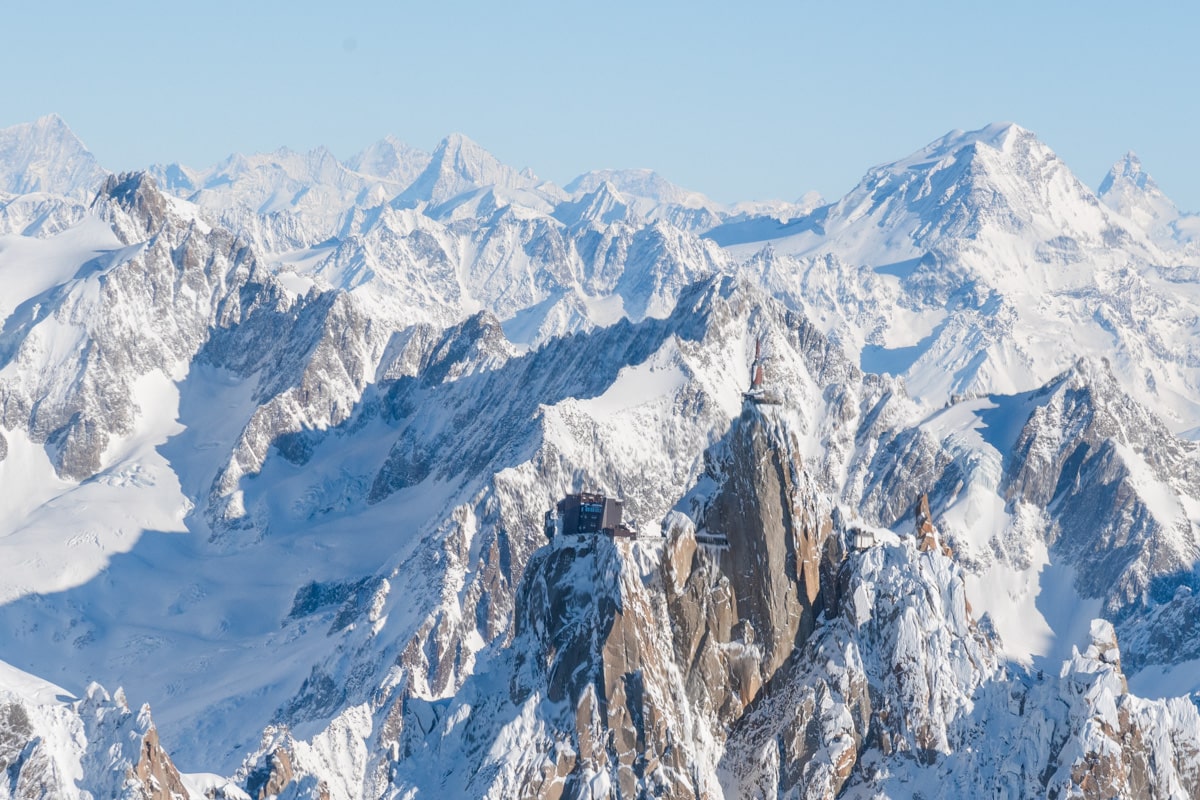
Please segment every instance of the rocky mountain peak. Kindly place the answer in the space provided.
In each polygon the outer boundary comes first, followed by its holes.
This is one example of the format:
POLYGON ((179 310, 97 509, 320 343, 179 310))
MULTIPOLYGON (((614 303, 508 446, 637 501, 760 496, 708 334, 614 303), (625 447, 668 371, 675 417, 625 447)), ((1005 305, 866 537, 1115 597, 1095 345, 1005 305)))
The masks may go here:
POLYGON ((876 169, 891 170, 900 165, 913 166, 925 163, 934 163, 948 159, 954 159, 966 154, 974 155, 987 150, 1011 155, 1019 144, 1029 145, 1037 141, 1036 135, 1013 122, 995 122, 978 129, 968 131, 956 129, 933 141, 909 156, 891 164, 882 165, 876 169))
POLYGON ((1113 165, 1100 184, 1097 194, 1106 205, 1139 225, 1159 244, 1169 249, 1173 249, 1187 243, 1195 234, 1188 229, 1188 219, 1161 189, 1143 166, 1139 158, 1131 151, 1113 165))
POLYGON ((681 663, 693 665, 687 676, 689 694, 708 698, 711 709, 726 723, 739 716, 795 649, 806 641, 835 590, 829 574, 841 560, 840 543, 834 538, 830 505, 816 491, 802 465, 796 436, 772 408, 749 405, 726 437, 706 458, 709 489, 689 498, 671 523, 664 566, 668 599, 681 663))
POLYGON ((1043 220, 1060 218, 1067 209, 1095 204, 1089 193, 1050 149, 1032 133, 1012 123, 998 123, 970 132, 954 131, 908 157, 870 171, 862 184, 837 206, 843 215, 854 216, 862 214, 861 203, 880 208, 869 213, 877 218, 880 212, 893 224, 900 224, 898 214, 915 216, 918 224, 914 239, 931 242, 941 238, 971 236, 986 228, 1018 231, 1043 220))
POLYGON ((121 688, 110 694, 93 681, 79 700, 71 701, 61 691, 53 702, 41 697, 0 689, 0 765, 5 768, 6 782, 0 790, 5 797, 61 797, 66 798, 111 797, 126 800, 175 800, 194 797, 160 741, 148 704, 133 713, 121 688))
POLYGON ((114 229, 127 245, 144 240, 161 228, 168 216, 170 203, 166 195, 161 192, 156 182, 148 173, 139 171, 109 175, 101 185, 93 204, 102 216, 110 219, 114 225, 114 229), (118 220, 114 216, 117 211, 123 218, 118 220))
POLYGON ((786 242, 787 250, 798 253, 836 251, 842 257, 869 263, 904 251, 914 258, 935 247, 957 250, 959 241, 974 241, 986 232, 1000 236, 1027 236, 1032 228, 1074 231, 1083 216, 1085 230, 1098 232, 1109 224, 1092 210, 1098 203, 1054 153, 1031 132, 1012 123, 995 123, 973 131, 952 131, 906 157, 871 168, 855 188, 837 202, 785 223, 766 215, 756 215, 724 225, 718 239, 741 247, 775 239, 786 242))
POLYGON ((561 202, 554 211, 555 218, 567 225, 586 223, 602 226, 625 220, 629 213, 629 203, 610 181, 602 181, 595 189, 584 194, 576 200, 561 202))

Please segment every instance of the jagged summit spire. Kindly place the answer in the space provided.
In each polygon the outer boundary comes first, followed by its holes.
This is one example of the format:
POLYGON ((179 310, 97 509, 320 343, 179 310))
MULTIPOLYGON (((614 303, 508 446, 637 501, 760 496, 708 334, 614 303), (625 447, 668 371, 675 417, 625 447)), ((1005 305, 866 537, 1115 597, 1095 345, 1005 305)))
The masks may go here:
POLYGON ((555 218, 564 223, 570 225, 587 222, 603 225, 628 219, 630 213, 629 202, 619 191, 615 185, 608 181, 602 181, 598 187, 574 200, 563 201, 554 212, 555 218))
POLYGON ((1097 194, 1104 204, 1136 223, 1161 245, 1171 248, 1178 245, 1177 232, 1173 226, 1182 215, 1172 199, 1164 194, 1133 151, 1129 151, 1113 165, 1099 186, 1097 194))
POLYGON ((764 378, 761 349, 762 342, 761 338, 756 338, 755 343, 755 351, 754 360, 752 364, 751 385, 751 390, 761 389, 764 378))
POLYGON ((754 358, 750 366, 750 386, 748 391, 743 394, 744 400, 748 403, 756 405, 778 405, 783 401, 765 386, 765 376, 763 346, 763 339, 760 335, 755 340, 754 358))

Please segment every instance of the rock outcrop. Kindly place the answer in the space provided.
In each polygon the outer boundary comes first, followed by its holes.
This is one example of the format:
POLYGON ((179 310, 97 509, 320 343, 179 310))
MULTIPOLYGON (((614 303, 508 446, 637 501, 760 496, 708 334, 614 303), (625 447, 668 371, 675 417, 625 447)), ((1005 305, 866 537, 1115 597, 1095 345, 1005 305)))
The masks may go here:
POLYGON ((993 644, 968 615, 960 570, 939 552, 922 552, 913 539, 892 540, 848 556, 837 573, 838 606, 829 609, 823 624, 764 690, 763 697, 733 728, 724 758, 726 796, 835 797, 852 784, 870 785, 890 761, 931 764, 960 746, 955 733, 974 710, 973 695, 982 684, 998 676, 993 644))
POLYGON ((696 797, 691 734, 680 722, 687 718, 687 700, 671 659, 669 639, 661 623, 663 596, 645 583, 654 577, 638 571, 640 545, 603 536, 567 537, 538 551, 531 559, 517 593, 517 634, 499 662, 505 665, 499 675, 471 678, 448 704, 408 698, 400 724, 404 729, 394 776, 396 788, 425 785, 430 775, 439 775, 446 790, 461 796, 505 798, 696 797), (509 675, 504 690, 495 681, 509 675), (462 768, 464 753, 470 768, 462 768))
POLYGON ((664 579, 677 657, 686 677, 689 696, 705 702, 724 726, 737 719, 796 648, 804 645, 834 590, 830 578, 841 558, 841 541, 832 538, 831 505, 817 493, 801 465, 796 437, 773 409, 749 405, 724 441, 708 454, 703 489, 684 502, 692 507, 691 516, 676 513, 671 523, 664 563, 664 579))
POLYGON ((1184 698, 1152 702, 1129 695, 1115 632, 1111 623, 1097 619, 1091 624, 1090 643, 1083 653, 1077 651, 1063 669, 1060 693, 1068 708, 1062 729, 1066 735, 1047 786, 1048 797, 1093 800, 1118 797, 1141 798, 1180 798, 1200 796, 1200 712, 1184 698))

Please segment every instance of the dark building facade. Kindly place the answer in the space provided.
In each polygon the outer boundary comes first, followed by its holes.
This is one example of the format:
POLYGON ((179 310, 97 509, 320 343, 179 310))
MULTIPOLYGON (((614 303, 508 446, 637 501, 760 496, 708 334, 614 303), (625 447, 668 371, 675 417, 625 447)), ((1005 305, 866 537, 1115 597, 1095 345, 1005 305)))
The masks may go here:
POLYGON ((611 536, 633 537, 635 532, 623 523, 623 501, 600 494, 583 492, 568 495, 558 502, 554 511, 547 512, 546 533, 550 539, 557 533, 568 535, 586 535, 605 534, 611 536))

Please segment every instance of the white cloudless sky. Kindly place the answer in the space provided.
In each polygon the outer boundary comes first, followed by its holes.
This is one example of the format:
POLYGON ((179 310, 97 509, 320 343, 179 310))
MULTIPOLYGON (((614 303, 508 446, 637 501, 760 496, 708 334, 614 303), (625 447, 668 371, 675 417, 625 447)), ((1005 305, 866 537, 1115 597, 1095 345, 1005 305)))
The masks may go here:
POLYGON ((5 8, 0 33, 0 127, 58 112, 108 169, 130 169, 161 161, 206 166, 231 153, 325 146, 344 158, 388 133, 430 151, 447 132, 464 132, 508 163, 562 184, 589 168, 652 167, 676 183, 722 200, 794 198, 814 188, 832 200, 850 189, 871 165, 900 158, 947 132, 1009 119, 1036 132, 1093 188, 1123 152, 1134 149, 1165 192, 1187 210, 1200 211, 1200 46, 1200 6, 1185 3, 1039 2, 703 2, 411 2, 228 0, 187 3, 127 2, 22 4, 5 8))

